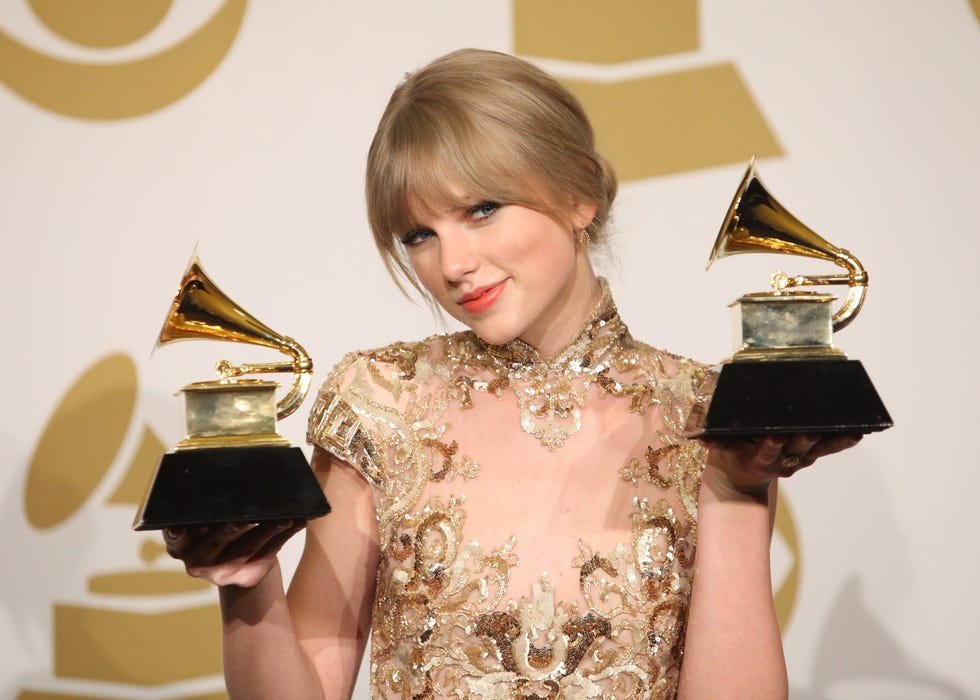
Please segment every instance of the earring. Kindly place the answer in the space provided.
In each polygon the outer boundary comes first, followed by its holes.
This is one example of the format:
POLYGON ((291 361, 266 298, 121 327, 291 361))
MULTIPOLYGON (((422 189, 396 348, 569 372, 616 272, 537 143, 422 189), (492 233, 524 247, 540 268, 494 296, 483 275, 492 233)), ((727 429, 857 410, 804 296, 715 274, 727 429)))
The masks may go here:
POLYGON ((579 248, 584 249, 588 248, 590 241, 590 235, 587 228, 583 228, 576 233, 576 241, 579 248))

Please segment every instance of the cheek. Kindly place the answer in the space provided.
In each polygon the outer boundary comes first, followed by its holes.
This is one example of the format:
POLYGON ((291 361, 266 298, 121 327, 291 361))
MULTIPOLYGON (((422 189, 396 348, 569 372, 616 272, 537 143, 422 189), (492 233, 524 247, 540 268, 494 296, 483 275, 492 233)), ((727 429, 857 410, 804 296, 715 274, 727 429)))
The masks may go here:
POLYGON ((416 277, 421 284, 428 292, 434 296, 437 290, 442 285, 439 285, 440 274, 437 265, 433 264, 432 256, 423 253, 421 254, 413 255, 409 257, 409 263, 416 277))
POLYGON ((560 265, 573 258, 576 252, 571 234, 555 226, 549 219, 546 223, 530 229, 523 235, 515 238, 507 250, 508 259, 519 261, 530 262, 540 265, 560 265))
POLYGON ((528 246, 524 253, 526 259, 531 260, 541 266, 547 266, 556 271, 574 262, 576 251, 571 238, 562 231, 551 230, 544 235, 537 236, 534 244, 528 246))

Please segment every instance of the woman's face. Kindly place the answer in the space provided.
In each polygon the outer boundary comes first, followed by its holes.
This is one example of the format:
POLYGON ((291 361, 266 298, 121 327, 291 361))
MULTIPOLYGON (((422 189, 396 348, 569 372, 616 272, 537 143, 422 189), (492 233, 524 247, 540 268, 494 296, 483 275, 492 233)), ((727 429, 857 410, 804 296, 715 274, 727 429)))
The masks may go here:
POLYGON ((568 227, 545 213, 519 205, 502 205, 481 200, 467 205, 421 216, 419 226, 402 237, 410 263, 421 284, 450 315, 462 322, 488 343, 501 344, 520 337, 547 357, 562 348, 580 328, 601 293, 586 252, 576 245, 574 231, 586 227, 594 214, 594 206, 580 206, 573 211, 568 227))

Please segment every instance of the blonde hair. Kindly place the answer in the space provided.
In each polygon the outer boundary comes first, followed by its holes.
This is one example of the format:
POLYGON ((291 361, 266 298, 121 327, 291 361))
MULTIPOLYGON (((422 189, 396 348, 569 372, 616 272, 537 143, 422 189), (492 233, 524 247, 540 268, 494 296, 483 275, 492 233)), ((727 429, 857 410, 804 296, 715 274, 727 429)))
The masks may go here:
POLYGON ((417 225, 418 213, 471 204, 474 199, 521 205, 542 211, 567 224, 577 204, 595 204, 596 214, 586 229, 591 242, 604 243, 604 227, 618 186, 614 171, 596 151, 593 129, 579 100, 554 78, 526 61, 498 52, 465 48, 443 56, 405 78, 394 91, 380 121, 368 154, 366 188, 368 216, 375 242, 390 273, 401 288, 400 276, 419 289, 398 239, 417 225))

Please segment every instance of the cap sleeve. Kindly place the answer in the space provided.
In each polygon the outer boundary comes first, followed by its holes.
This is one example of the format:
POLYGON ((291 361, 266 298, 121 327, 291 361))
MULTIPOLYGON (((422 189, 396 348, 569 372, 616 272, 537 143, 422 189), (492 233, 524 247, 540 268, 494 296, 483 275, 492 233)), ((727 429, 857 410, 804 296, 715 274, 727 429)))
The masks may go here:
POLYGON ((382 472, 377 452, 362 418, 354 409, 344 395, 353 382, 360 356, 356 353, 351 353, 335 366, 319 391, 308 420, 307 442, 325 450, 339 459, 351 465, 376 487, 381 486, 382 472))

